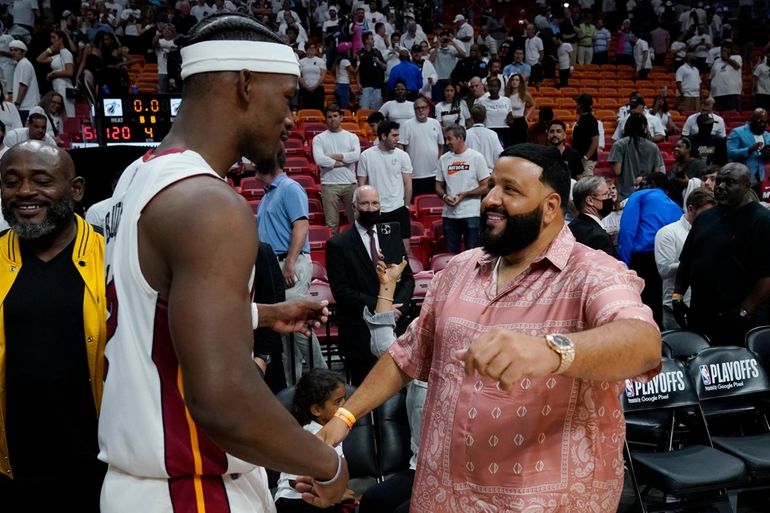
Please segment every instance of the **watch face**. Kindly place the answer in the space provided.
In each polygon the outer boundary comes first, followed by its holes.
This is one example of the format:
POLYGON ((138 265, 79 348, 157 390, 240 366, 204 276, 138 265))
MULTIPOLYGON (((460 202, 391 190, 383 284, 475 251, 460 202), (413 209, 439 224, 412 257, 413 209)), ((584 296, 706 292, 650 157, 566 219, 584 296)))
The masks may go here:
POLYGON ((565 349, 569 348, 572 344, 570 340, 566 337, 559 335, 554 335, 553 334, 552 339, 555 345, 559 346, 560 348, 565 349))

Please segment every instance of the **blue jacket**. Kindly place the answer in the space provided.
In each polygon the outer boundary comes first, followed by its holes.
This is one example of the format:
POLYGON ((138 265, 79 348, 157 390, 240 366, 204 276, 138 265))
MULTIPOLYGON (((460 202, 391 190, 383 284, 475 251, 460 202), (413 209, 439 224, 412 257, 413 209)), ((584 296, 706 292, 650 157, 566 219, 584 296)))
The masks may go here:
POLYGON ((618 257, 629 266, 633 253, 653 253, 655 236, 659 229, 680 219, 683 213, 683 209, 670 199, 662 189, 655 188, 636 191, 630 196, 623 211, 618 238, 618 257))
POLYGON ((388 81, 388 90, 394 90, 398 80, 403 80, 405 84, 407 91, 414 92, 419 92, 423 85, 423 80, 422 73, 418 66, 405 59, 397 65, 393 67, 390 73, 388 81))
MULTIPOLYGON (((761 181, 765 178, 764 164, 766 159, 757 151, 753 152, 749 155, 748 148, 756 142, 754 134, 751 131, 748 124, 732 129, 728 136, 727 143, 727 149, 728 157, 731 161, 745 164, 750 169, 752 178, 761 181)), ((770 145, 770 132, 764 130, 763 135, 764 145, 770 145)))

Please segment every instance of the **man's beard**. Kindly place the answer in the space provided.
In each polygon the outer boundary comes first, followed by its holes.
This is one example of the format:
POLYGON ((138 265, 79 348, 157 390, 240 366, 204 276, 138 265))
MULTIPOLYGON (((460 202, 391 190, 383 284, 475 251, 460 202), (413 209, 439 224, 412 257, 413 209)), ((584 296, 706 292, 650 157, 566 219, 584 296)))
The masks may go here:
POLYGON ((74 213, 75 202, 70 198, 62 198, 60 201, 51 203, 47 205, 48 209, 46 218, 41 222, 36 224, 32 223, 20 223, 16 218, 14 210, 9 204, 2 204, 2 212, 3 216, 10 226, 13 231, 23 240, 36 240, 49 235, 62 229, 70 222, 74 213))
POLYGON ((542 222, 542 206, 541 205, 526 214, 510 215, 502 209, 492 211, 505 216, 505 228, 502 234, 493 235, 491 227, 487 226, 487 211, 481 212, 481 222, 482 226, 481 241, 483 249, 493 257, 503 257, 519 251, 527 247, 537 240, 539 236, 542 222))

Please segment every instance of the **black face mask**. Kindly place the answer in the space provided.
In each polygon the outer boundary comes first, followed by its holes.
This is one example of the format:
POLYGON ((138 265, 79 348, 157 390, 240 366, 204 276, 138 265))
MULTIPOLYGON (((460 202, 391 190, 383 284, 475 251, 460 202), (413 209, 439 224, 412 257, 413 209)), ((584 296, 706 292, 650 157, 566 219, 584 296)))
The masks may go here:
POLYGON ((366 228, 370 228, 374 226, 379 220, 380 216, 380 210, 374 211, 357 211, 357 218, 359 223, 366 228))
POLYGON ((501 235, 492 235, 491 230, 487 225, 487 212, 481 212, 481 221, 482 227, 481 240, 483 248, 487 253, 495 257, 506 256, 525 248, 534 242, 539 237, 542 220, 542 206, 540 206, 528 213, 511 216, 503 210, 499 212, 506 216, 505 230, 501 235))
POLYGON ((602 218, 607 217, 614 209, 614 201, 611 197, 602 200, 602 206, 598 212, 602 218))

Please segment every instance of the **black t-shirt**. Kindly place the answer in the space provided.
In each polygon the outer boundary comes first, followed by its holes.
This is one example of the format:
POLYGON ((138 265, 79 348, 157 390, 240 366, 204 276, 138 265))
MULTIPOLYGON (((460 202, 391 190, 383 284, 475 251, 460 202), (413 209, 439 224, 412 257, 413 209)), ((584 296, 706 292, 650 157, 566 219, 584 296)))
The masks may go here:
POLYGON ((361 87, 367 87, 382 88, 384 81, 385 70, 375 61, 375 57, 384 63, 384 58, 378 49, 372 48, 371 52, 363 48, 359 53, 359 66, 358 70, 361 83, 361 87))
POLYGON ((722 207, 718 206, 704 212, 697 217, 682 250, 679 271, 688 273, 691 290, 691 308, 700 315, 714 315, 739 307, 759 279, 770 276, 770 212, 757 202, 752 202, 732 212, 726 212, 722 207))
POLYGON ((569 170, 571 177, 575 179, 584 172, 581 155, 573 148, 565 148, 564 152, 562 153, 562 157, 565 164, 569 170))
MULTIPOLYGON (((598 121, 591 113, 587 113, 580 116, 573 129, 572 142, 572 147, 580 153, 581 158, 586 155, 594 136, 599 136, 599 128, 598 121)), ((597 152, 596 150, 589 156, 589 160, 597 161, 597 152)))
POLYGON ((722 166, 727 163, 726 139, 710 134, 703 137, 699 134, 689 136, 692 146, 698 153, 698 158, 706 162, 707 167, 714 164, 722 166))
POLYGON ((469 57, 466 57, 458 61, 450 75, 451 82, 468 82, 474 77, 485 78, 488 74, 488 67, 486 63, 480 59, 475 61, 469 57))
POLYGON ((25 479, 78 471, 78 468, 93 466, 98 452, 97 437, 97 418, 90 383, 83 320, 83 306, 85 285, 72 260, 74 241, 49 262, 43 262, 22 247, 22 266, 4 302, 4 313, 6 348, 6 426, 10 460, 16 478, 25 479))

